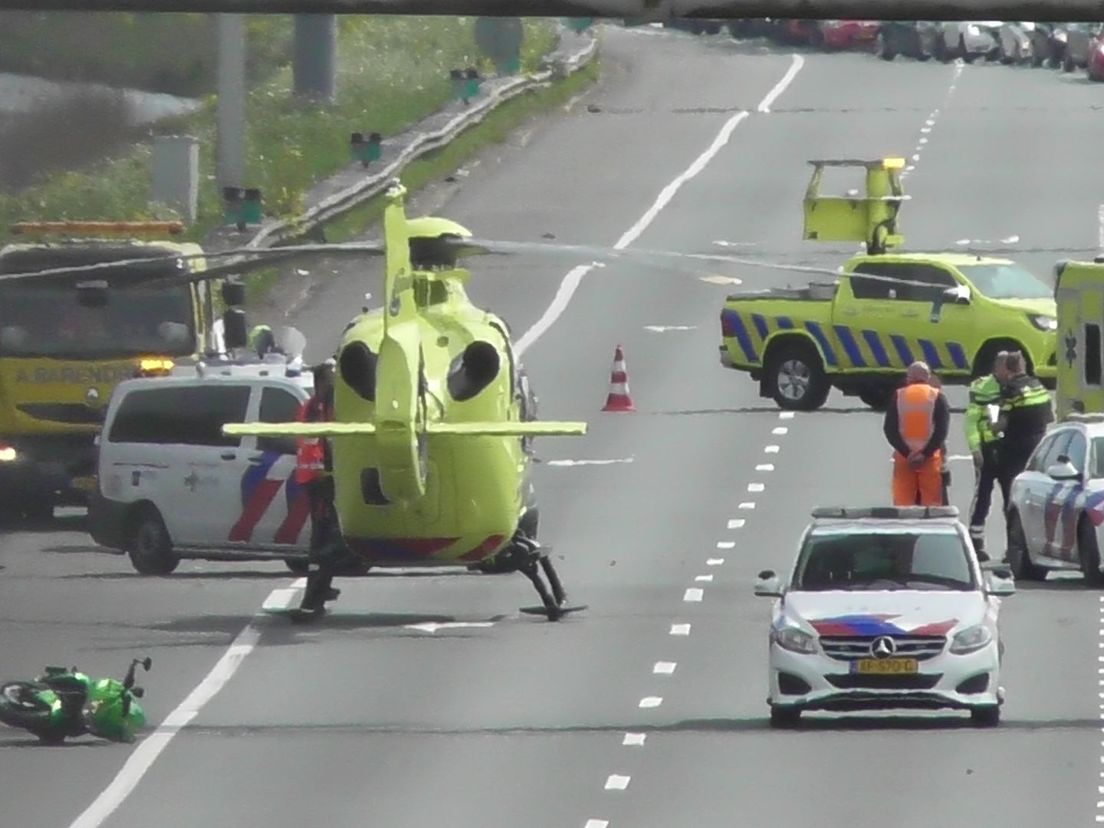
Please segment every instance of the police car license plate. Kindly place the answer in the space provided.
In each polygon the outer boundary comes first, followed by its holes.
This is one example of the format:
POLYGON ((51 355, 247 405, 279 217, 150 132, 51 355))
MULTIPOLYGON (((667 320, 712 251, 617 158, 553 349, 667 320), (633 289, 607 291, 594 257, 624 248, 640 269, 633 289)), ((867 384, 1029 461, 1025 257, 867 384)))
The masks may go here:
POLYGON ((886 658, 884 659, 859 659, 853 663, 852 672, 863 674, 910 674, 918 672, 918 660, 910 658, 886 658))

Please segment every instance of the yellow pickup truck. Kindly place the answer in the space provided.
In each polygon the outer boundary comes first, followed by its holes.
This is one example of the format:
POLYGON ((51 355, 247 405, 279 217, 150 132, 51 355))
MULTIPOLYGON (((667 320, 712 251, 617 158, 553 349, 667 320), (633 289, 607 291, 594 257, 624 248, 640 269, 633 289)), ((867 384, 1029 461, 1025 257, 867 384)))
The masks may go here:
POLYGON ((1026 269, 1009 260, 957 254, 915 253, 856 256, 846 263, 837 283, 812 284, 805 288, 729 295, 721 313, 721 362, 728 367, 747 372, 760 383, 760 396, 772 397, 782 409, 813 410, 824 404, 833 386, 875 408, 885 407, 912 360, 925 360, 945 384, 964 384, 991 369, 994 355, 1001 349, 1022 350, 1036 376, 1051 388, 1056 378, 1056 305, 1050 289, 1026 269))
POLYGON ((810 161, 815 169, 804 200, 804 238, 822 241, 864 240, 868 252, 851 257, 834 281, 729 295, 720 314, 722 365, 748 373, 760 383, 760 396, 773 398, 782 409, 815 410, 824 404, 833 386, 875 408, 885 408, 913 360, 925 360, 945 384, 964 384, 990 370, 996 353, 1003 349, 1022 350, 1034 374, 1053 389, 1056 376, 1057 312, 1052 290, 1029 271, 1009 259, 954 253, 892 252, 903 241, 897 226, 898 211, 905 200, 898 173, 904 162, 897 157, 877 161, 838 160, 810 161), (823 196, 818 191, 826 167, 865 167, 867 195, 823 196))

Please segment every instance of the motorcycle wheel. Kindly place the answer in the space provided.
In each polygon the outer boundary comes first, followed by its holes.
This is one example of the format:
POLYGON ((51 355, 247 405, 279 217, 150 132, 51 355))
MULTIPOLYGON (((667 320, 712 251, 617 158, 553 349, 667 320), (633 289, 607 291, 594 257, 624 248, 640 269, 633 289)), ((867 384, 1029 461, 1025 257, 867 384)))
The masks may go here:
POLYGON ((27 730, 45 741, 49 735, 51 707, 38 698, 38 693, 42 692, 43 688, 31 682, 17 681, 0 684, 0 721, 9 726, 27 730))

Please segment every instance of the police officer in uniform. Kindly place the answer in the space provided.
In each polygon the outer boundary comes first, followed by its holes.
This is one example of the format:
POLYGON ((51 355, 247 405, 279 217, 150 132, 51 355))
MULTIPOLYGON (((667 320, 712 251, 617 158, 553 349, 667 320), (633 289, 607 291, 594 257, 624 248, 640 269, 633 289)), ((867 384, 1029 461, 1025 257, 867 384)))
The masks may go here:
POLYGON ((1000 413, 996 428, 1002 435, 999 445, 998 478, 1007 511, 1012 481, 1026 466, 1028 460, 1054 419, 1050 394, 1037 378, 1027 373, 1025 360, 1021 352, 1015 350, 997 361, 993 374, 1002 386, 1000 413))
MULTIPOLYGON (((326 601, 335 600, 340 593, 331 586, 338 559, 343 548, 334 502, 334 486, 332 474, 332 455, 328 441, 322 438, 300 438, 296 475, 298 481, 306 487, 311 507, 311 535, 307 584, 300 607, 303 612, 322 612, 326 601)), ((333 388, 335 360, 329 359, 312 370, 314 377, 314 392, 299 411, 299 419, 305 422, 327 422, 333 420, 333 388)))
MULTIPOLYGON (((990 419, 989 406, 993 405, 1000 406, 1002 386, 994 374, 990 373, 973 381, 969 388, 969 400, 965 414, 965 428, 967 444, 972 455, 975 474, 975 484, 970 513, 969 532, 979 559, 984 562, 990 559, 984 549, 985 541, 985 525, 991 506, 993 489, 998 479, 999 459, 999 435, 990 419)), ((996 357, 997 362, 1005 361, 1008 352, 1002 351, 996 357)))

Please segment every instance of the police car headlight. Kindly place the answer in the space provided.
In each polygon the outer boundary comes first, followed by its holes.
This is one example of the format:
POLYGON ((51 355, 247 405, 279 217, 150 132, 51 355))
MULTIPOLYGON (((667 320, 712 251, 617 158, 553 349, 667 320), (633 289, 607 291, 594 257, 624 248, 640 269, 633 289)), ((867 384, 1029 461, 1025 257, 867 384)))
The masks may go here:
POLYGON ((1039 329, 1045 331, 1053 331, 1057 329, 1057 321, 1055 317, 1043 315, 1029 315, 1031 322, 1039 329))
POLYGON ((984 625, 977 625, 961 631, 953 637, 950 652, 957 654, 968 654, 981 649, 990 643, 992 636, 988 628, 984 625))
POLYGON ((0 444, 0 463, 8 463, 13 462, 18 459, 18 452, 13 447, 0 444))
POLYGON ((814 654, 817 650, 815 637, 795 627, 771 628, 770 640, 784 649, 794 652, 805 654, 814 654))

